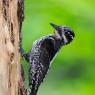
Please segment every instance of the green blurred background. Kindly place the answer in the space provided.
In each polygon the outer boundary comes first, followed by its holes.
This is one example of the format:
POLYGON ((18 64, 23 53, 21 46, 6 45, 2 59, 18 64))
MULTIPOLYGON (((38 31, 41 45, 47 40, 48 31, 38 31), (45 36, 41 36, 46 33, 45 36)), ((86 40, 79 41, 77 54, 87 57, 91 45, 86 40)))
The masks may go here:
MULTIPOLYGON (((52 22, 58 25, 66 25, 71 27, 75 32, 76 36, 73 42, 69 45, 62 48, 53 62, 51 66, 51 68, 46 78, 40 87, 39 92, 38 90, 38 95, 95 95, 95 47, 95 0, 47 0, 25 0, 25 19, 23 23, 23 46, 25 50, 26 51, 30 50, 34 41, 43 36, 50 34, 52 34, 54 30, 53 29, 48 23, 52 22)), ((23 61, 23 65, 25 70, 26 82, 25 80, 26 87, 28 82, 27 77, 28 66, 25 61, 23 61)))

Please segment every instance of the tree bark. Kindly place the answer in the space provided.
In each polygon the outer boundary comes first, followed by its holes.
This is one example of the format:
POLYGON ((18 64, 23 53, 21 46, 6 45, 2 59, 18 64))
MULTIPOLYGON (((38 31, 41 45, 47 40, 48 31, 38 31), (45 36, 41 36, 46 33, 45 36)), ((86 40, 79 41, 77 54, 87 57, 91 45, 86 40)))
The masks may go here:
POLYGON ((22 6, 19 4, 23 1, 21 0, 0 0, 0 95, 26 95, 25 90, 24 92, 25 88, 24 90, 23 80, 21 74, 22 73, 21 70, 20 60, 19 47, 19 35, 22 23, 22 17, 19 16, 21 16, 22 6))

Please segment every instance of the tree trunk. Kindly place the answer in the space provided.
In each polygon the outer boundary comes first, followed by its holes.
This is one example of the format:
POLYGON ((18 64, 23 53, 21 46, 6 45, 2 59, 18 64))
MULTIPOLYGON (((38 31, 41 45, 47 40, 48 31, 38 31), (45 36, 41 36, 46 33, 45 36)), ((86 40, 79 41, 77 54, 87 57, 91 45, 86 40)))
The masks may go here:
POLYGON ((21 90, 21 88, 24 93, 23 85, 23 81, 22 79, 20 67, 21 67, 20 62, 20 55, 18 50, 19 48, 19 35, 22 21, 21 14, 23 12, 20 12, 22 8, 23 7, 19 4, 23 1, 21 0, 0 0, 0 95, 26 95, 22 93, 21 90))

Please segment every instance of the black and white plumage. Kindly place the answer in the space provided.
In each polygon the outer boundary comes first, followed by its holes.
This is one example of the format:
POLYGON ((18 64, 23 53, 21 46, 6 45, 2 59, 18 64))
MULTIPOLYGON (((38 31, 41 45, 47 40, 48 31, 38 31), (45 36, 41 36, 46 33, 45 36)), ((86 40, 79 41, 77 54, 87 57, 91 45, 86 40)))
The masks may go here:
POLYGON ((51 23, 51 27, 52 25, 55 29, 55 33, 52 35, 47 36, 42 38, 38 40, 34 43, 32 48, 29 53, 26 54, 21 51, 22 56, 26 59, 30 66, 29 71, 29 78, 30 94, 28 95, 36 95, 39 87, 41 83, 45 77, 45 75, 46 75, 52 60, 56 54, 60 49, 63 46, 69 43, 73 40, 74 36, 74 32, 69 28, 68 27, 58 26, 54 24, 51 23))

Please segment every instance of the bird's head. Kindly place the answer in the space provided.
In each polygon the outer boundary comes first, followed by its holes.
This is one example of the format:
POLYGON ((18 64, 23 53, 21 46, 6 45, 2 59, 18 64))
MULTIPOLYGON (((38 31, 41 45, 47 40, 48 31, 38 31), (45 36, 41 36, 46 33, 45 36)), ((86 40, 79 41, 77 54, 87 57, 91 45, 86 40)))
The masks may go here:
POLYGON ((49 24, 55 29, 55 34, 58 39, 62 41, 62 45, 67 44, 71 42, 75 36, 74 32, 68 27, 66 26, 58 26, 52 23, 49 24))

